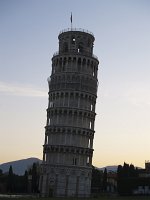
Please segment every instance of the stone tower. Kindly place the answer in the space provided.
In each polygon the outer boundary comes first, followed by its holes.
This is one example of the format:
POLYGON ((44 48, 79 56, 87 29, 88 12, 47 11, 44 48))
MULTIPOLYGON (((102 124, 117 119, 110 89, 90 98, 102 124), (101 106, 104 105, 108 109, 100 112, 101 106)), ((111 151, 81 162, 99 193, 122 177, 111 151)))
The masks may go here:
POLYGON ((89 197, 91 188, 92 157, 93 153, 94 124, 95 120, 95 109, 97 94, 97 87, 98 83, 97 76, 98 66, 99 62, 97 57, 93 55, 93 46, 94 38, 93 34, 85 30, 72 28, 72 29, 63 30, 58 36, 59 42, 59 51, 54 54, 52 58, 52 70, 51 75, 48 79, 49 89, 49 100, 47 112, 47 123, 45 129, 45 141, 43 147, 43 161, 41 169, 40 188, 41 196, 53 196, 62 197, 66 196, 89 197))

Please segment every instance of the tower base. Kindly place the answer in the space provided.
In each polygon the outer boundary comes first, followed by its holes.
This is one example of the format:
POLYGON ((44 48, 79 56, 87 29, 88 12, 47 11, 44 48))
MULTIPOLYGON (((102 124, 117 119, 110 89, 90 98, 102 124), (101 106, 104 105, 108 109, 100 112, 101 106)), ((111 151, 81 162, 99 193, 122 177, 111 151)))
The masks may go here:
POLYGON ((73 167, 69 166, 70 167, 62 166, 61 166, 42 164, 42 172, 40 178, 40 192, 42 197, 53 197, 51 196, 60 197, 90 197, 91 187, 91 174, 92 170, 91 167, 80 167, 78 168, 77 166, 73 167))

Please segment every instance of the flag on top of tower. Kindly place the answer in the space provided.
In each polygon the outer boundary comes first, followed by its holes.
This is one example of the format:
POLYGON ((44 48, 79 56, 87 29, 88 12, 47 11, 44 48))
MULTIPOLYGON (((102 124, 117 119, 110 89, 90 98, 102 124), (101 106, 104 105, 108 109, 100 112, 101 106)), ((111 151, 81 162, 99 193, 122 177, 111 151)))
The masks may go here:
POLYGON ((71 17, 70 18, 72 24, 72 11, 71 13, 71 17))

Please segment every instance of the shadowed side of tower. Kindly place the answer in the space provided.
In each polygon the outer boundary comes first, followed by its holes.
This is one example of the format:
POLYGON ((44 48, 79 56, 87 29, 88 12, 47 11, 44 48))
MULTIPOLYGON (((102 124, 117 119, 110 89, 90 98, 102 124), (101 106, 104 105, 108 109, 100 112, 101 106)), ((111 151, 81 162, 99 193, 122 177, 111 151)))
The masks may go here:
POLYGON ((91 188, 92 159, 93 151, 94 126, 95 118, 95 109, 97 94, 97 82, 98 84, 97 75, 99 61, 96 56, 93 55, 93 47, 94 37, 92 33, 81 29, 68 29, 61 32, 58 37, 59 41, 59 51, 54 54, 52 60, 52 73, 48 80, 49 86, 49 102, 47 112, 47 123, 45 129, 45 141, 43 147, 43 162, 41 167, 40 188, 41 196, 74 197, 74 196, 81 197, 89 197, 91 188))

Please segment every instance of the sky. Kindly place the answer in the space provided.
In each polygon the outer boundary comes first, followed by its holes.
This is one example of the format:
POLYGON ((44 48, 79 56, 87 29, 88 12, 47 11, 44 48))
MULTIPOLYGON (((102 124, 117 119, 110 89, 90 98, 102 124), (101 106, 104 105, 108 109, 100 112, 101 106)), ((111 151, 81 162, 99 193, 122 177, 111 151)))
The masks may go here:
POLYGON ((150 159, 150 52, 150 0, 144 0, 55 0, 0 0, 0 164, 5 162, 17 160, 30 157, 37 157, 42 159, 42 155, 44 140, 46 120, 46 111, 48 104, 48 88, 47 79, 51 73, 51 59, 53 55, 58 49, 58 36, 60 31, 70 27, 70 16, 72 11, 73 24, 73 28, 81 28, 86 29, 94 33, 95 38, 94 49, 94 54, 99 58, 99 68, 98 75, 99 85, 97 97, 95 131, 94 144, 93 165, 100 167, 111 165, 119 165, 125 162, 140 167, 144 167, 145 161, 150 159))

